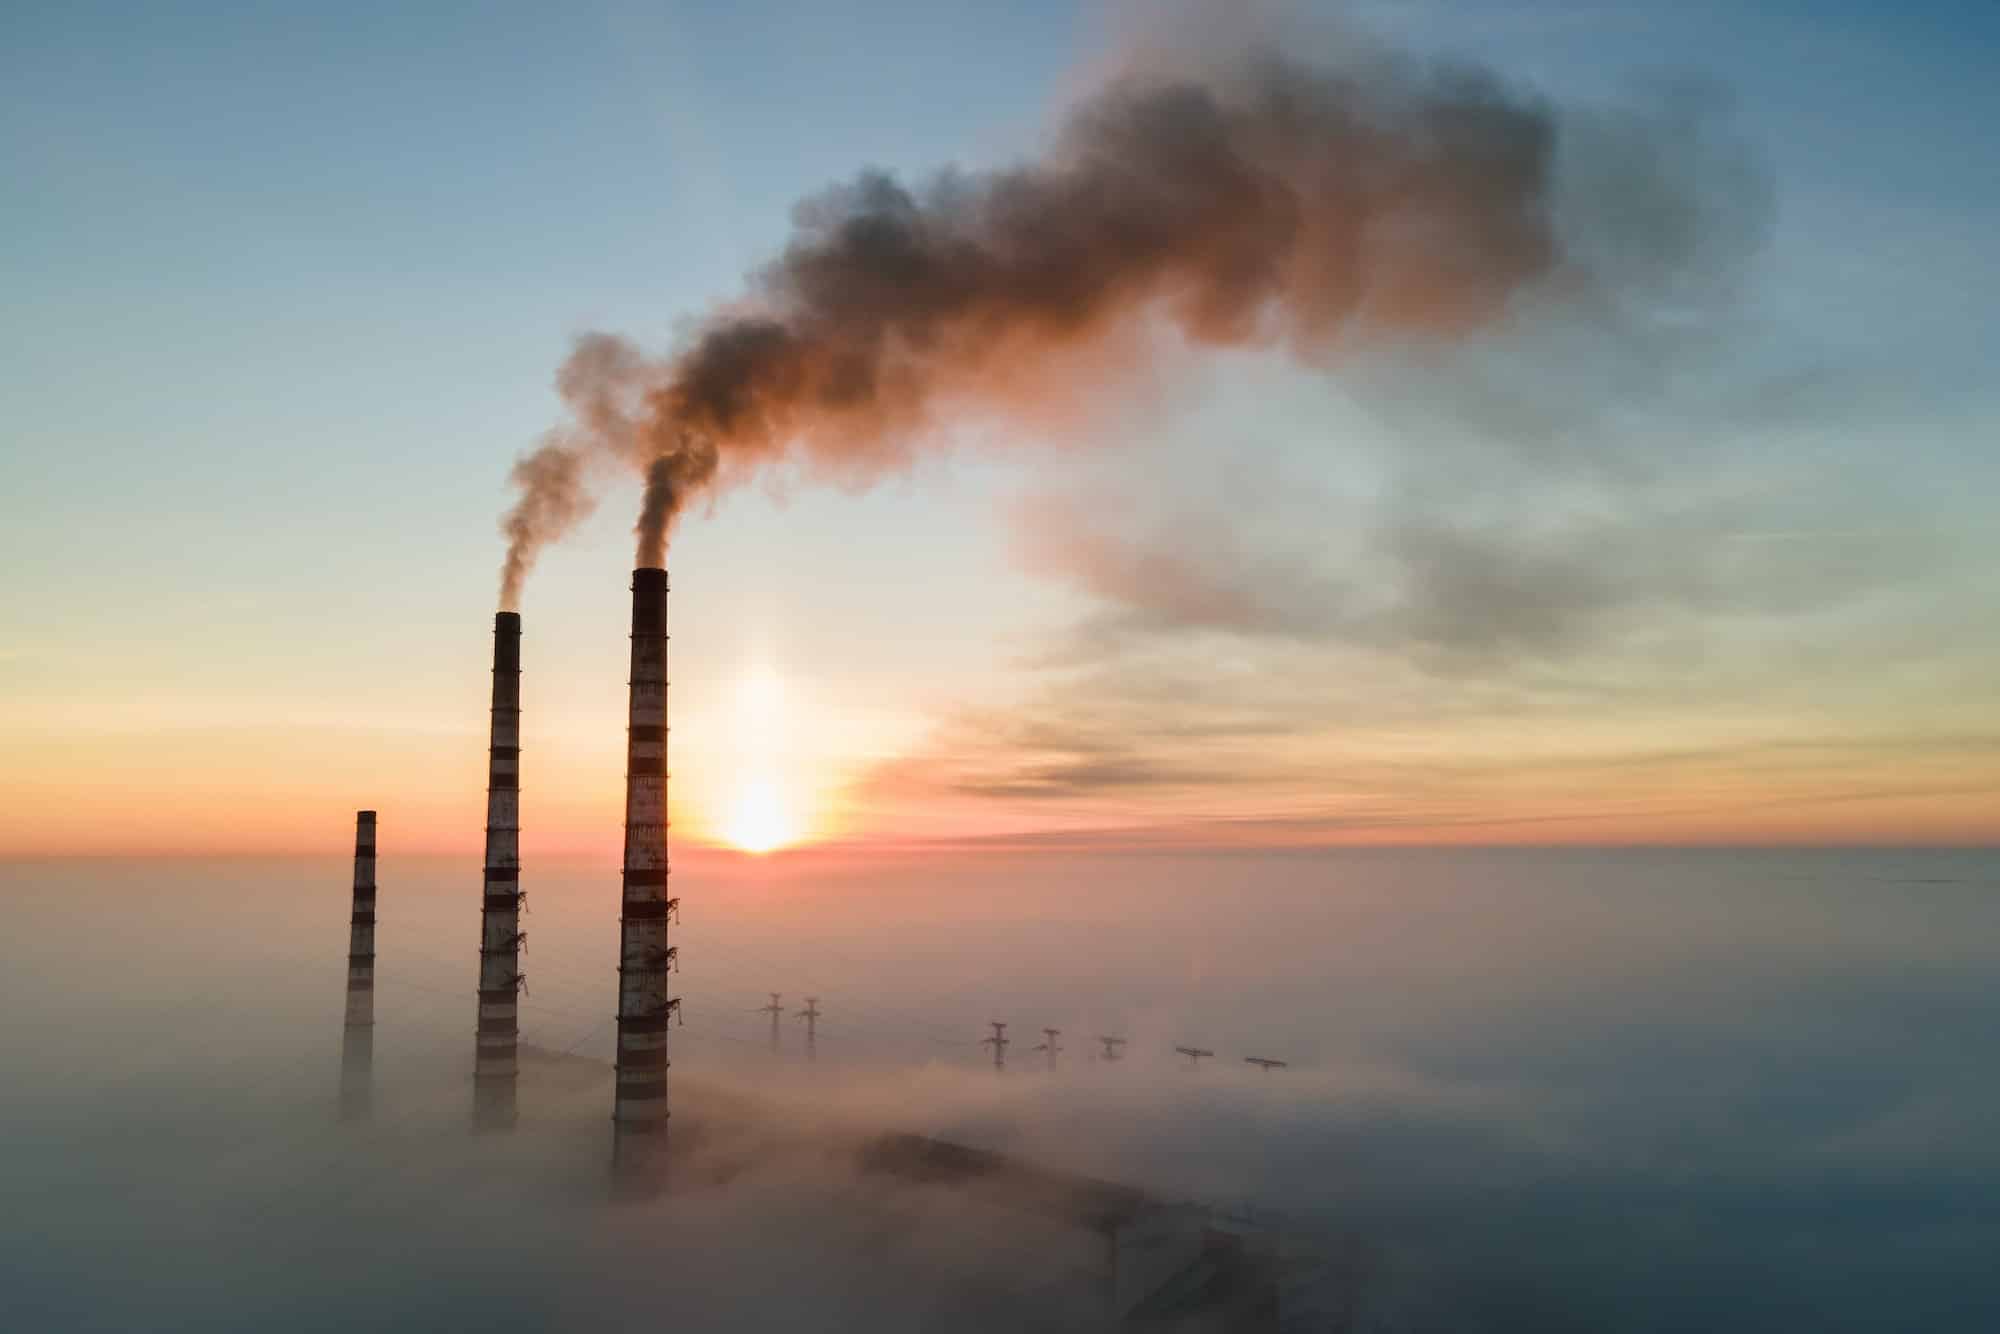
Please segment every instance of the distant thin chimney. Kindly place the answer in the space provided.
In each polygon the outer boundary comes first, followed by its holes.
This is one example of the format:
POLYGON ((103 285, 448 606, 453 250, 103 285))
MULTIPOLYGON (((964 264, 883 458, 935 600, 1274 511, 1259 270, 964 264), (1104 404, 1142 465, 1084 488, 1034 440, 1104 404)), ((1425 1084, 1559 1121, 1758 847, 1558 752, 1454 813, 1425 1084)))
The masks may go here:
POLYGON ((485 1130, 512 1127, 516 1114, 519 966, 522 937, 519 927, 522 893, 519 886, 519 696, 521 619, 517 612, 496 612, 494 632, 489 762, 474 1081, 475 1125, 485 1130))
POLYGON ((356 814, 350 941, 340 1092, 340 1113, 345 1120, 367 1117, 372 1099, 372 1052, 376 901, 376 850, 377 812, 363 809, 356 814))

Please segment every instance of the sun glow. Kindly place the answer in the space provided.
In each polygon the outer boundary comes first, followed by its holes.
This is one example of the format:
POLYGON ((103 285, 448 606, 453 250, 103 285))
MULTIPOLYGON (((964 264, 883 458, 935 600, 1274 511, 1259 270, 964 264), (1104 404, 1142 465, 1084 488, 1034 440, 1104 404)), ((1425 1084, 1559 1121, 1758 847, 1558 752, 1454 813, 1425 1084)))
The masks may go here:
POLYGON ((725 834, 729 842, 744 851, 756 854, 767 853, 796 840, 799 834, 797 825, 775 782, 769 779, 755 779, 743 785, 734 802, 725 834))
POLYGON ((750 670, 738 684, 736 753, 743 766, 722 830, 724 839, 743 851, 760 855, 799 840, 803 834, 795 805, 777 775, 786 771, 785 688, 779 675, 767 666, 750 670))

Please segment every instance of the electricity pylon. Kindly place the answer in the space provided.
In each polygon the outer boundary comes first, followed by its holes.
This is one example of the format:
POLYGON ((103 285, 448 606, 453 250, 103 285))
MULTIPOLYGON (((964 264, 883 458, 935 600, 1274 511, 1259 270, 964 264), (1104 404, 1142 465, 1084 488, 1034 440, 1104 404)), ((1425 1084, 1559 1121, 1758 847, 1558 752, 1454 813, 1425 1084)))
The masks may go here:
POLYGON ((1281 1069, 1288 1068, 1288 1061, 1253 1056, 1244 1058, 1245 1062, 1259 1067, 1267 1074, 1273 1069, 1281 1069))
POLYGON ((771 1002, 763 1007, 758 1007, 756 1012, 766 1013, 770 1015, 770 1046, 773 1053, 780 1051, 780 1029, 779 1020, 783 1012, 780 993, 769 993, 771 1002))
POLYGON ((1120 1060, 1122 1055, 1119 1049, 1126 1044, 1126 1038, 1100 1035, 1097 1040, 1103 1045, 1102 1059, 1108 1062, 1120 1060))
POLYGON ((981 1040, 981 1045, 991 1046, 993 1050, 993 1063, 996 1071, 1004 1071, 1004 1052, 1010 1041, 1004 1036, 1007 1025, 1003 1022, 993 1021, 989 1024, 993 1031, 992 1035, 981 1040))
POLYGON ((1197 1069, 1202 1058, 1215 1056, 1211 1049, 1204 1049, 1186 1046, 1176 1046, 1175 1050, 1191 1059, 1189 1069, 1197 1069))
POLYGON ((815 1060, 816 1046, 816 1021, 821 1013, 817 1008, 817 998, 809 996, 805 998, 806 1008, 795 1013, 795 1017, 804 1020, 806 1024, 805 1035, 805 1055, 809 1062, 815 1060))
POLYGON ((1061 1050, 1058 1040, 1061 1030, 1054 1028, 1044 1028, 1045 1041, 1031 1050, 1047 1052, 1048 1069, 1052 1071, 1056 1069, 1058 1055, 1061 1050))

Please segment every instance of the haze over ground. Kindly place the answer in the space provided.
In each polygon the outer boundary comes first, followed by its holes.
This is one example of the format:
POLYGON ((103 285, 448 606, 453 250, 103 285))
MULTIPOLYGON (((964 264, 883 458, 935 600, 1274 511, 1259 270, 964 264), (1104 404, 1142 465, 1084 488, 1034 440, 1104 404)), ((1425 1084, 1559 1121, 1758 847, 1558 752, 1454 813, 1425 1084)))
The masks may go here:
MULTIPOLYGON (((2000 869, 1985 852, 1359 852, 1302 856, 960 859, 839 874, 802 863, 691 864, 681 984, 689 1025, 675 1033, 678 1124, 692 1130, 717 1082, 780 1098, 807 1125, 860 1124, 940 1134, 1177 1195, 1274 1210, 1304 1230, 1365 1243, 1371 1330, 1981 1330, 2000 1312, 1988 1258, 2000 1237, 1991 1135, 2000 1092, 1979 1053, 1994 1025, 2000 869), (975 1041, 991 1018, 1063 1027, 1070 1051, 1054 1076, 1021 1044, 998 1077, 975 1041), (769 1060, 761 1006, 772 989, 822 998, 820 1062, 802 1066, 799 1023, 785 1019, 785 1060, 769 1060), (1129 1033, 1130 1060, 1112 1068, 1085 1059, 1096 1031, 1129 1033), (1263 1077, 1239 1063, 1245 1051, 1292 1059, 1294 1068, 1263 1077), (1198 1075, 1169 1050, 1177 1042, 1218 1050, 1198 1075), (870 921, 852 910, 864 896, 890 910, 870 921)), ((330 861, 8 864, 0 1053, 10 1073, 0 1167, 15 1205, 0 1232, 15 1309, 85 1328, 247 1328, 449 1316, 507 1330, 746 1320, 813 1330, 864 1320, 913 1329, 945 1310, 1019 1329, 1022 1310, 1059 1311, 1065 1244, 1041 1225, 786 1155, 739 1180, 624 1212, 608 1208, 608 1087, 529 1060, 514 1137, 470 1136, 475 913, 460 864, 382 858, 375 1125, 336 1123, 347 867, 330 861)), ((610 1053, 616 867, 562 865, 533 881, 523 1041, 601 1059, 610 1053)))

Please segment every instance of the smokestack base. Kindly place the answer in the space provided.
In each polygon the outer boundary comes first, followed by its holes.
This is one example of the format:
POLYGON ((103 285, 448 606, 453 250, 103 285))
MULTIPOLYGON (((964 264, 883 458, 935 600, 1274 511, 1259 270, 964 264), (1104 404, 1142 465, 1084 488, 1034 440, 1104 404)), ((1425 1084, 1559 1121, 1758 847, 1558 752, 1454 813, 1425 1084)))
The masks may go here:
POLYGON ((518 1120, 516 1072, 511 1068, 499 1075, 475 1073, 474 1130, 486 1132, 511 1130, 518 1120))
POLYGON ((343 1031, 341 1072, 338 1103, 339 1119, 345 1122, 366 1121, 372 1114, 373 1035, 372 1026, 359 1027, 351 1025, 343 1031))
POLYGON ((657 1198, 667 1192, 669 1184, 669 1139, 665 1132, 666 1122, 663 1118, 657 1124, 617 1122, 614 1129, 611 1180, 613 1200, 620 1202, 639 1202, 657 1198))

